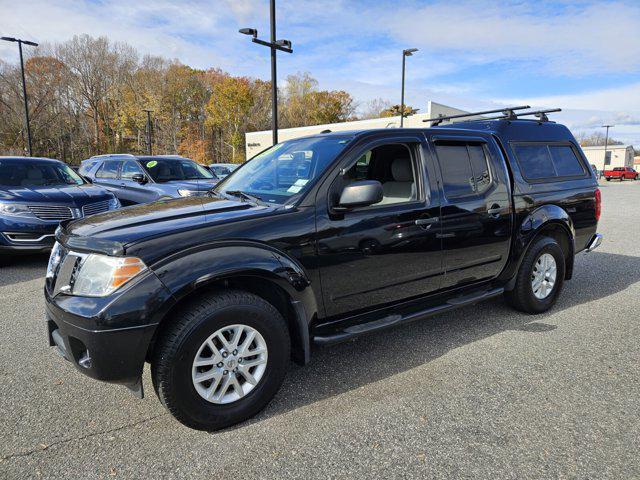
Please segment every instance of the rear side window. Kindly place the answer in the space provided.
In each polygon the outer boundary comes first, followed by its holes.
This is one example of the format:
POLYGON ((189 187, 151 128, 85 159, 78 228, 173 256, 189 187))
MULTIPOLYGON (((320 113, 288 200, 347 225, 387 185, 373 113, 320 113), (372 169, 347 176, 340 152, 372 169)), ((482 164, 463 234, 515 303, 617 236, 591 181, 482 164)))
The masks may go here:
POLYGON ((119 165, 120 161, 105 161, 101 167, 98 170, 96 174, 96 178, 111 179, 116 179, 117 177, 119 165))
POLYGON ((574 151, 570 146, 566 145, 554 146, 549 147, 552 159, 558 176, 572 176, 583 175, 585 172, 580 161, 576 156, 574 151))
POLYGON ((442 174, 444 191, 447 198, 454 198, 481 194, 488 189, 491 183, 491 177, 485 149, 482 144, 474 144, 446 142, 438 142, 435 147, 442 174))
POLYGON ((514 148, 519 166, 525 179, 537 181, 542 180, 554 181, 559 178, 581 176, 585 175, 585 171, 573 148, 569 145, 527 144, 516 144, 514 148))

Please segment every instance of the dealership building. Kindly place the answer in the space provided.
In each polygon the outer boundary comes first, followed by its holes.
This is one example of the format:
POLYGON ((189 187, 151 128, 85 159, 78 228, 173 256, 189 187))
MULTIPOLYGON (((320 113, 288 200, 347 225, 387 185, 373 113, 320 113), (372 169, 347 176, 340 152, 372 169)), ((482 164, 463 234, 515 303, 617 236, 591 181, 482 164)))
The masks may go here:
POLYGON ((634 163, 634 150, 632 145, 608 145, 606 151, 606 160, 605 157, 605 146, 595 146, 581 147, 590 165, 594 165, 599 172, 606 169, 612 169, 616 167, 632 167, 634 163))
MULTIPOLYGON (((279 142, 305 136, 317 134, 327 130, 334 131, 342 131, 387 128, 400 128, 400 116, 387 117, 329 124, 283 129, 278 130, 279 142)), ((405 117, 404 122, 404 128, 424 128, 430 126, 422 120, 436 117, 468 113, 466 111, 429 101, 426 112, 405 117)), ((247 159, 251 158, 272 145, 272 130, 252 132, 247 133, 245 138, 247 159)), ((475 117, 468 117, 463 120, 468 120, 475 117)))

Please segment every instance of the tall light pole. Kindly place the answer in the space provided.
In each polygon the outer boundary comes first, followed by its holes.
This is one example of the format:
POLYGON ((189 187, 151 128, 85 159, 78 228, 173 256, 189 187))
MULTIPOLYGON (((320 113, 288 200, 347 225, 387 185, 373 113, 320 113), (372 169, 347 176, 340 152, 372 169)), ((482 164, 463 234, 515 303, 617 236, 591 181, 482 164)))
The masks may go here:
POLYGON ((606 128, 605 141, 604 157, 603 166, 603 175, 605 169, 606 171, 607 150, 608 146, 608 139, 609 129, 615 126, 613 125, 603 125, 602 128, 606 128))
POLYGON ((278 143, 278 136, 277 91, 276 51, 279 50, 289 53, 293 53, 291 41, 287 40, 276 40, 276 17, 275 0, 270 0, 270 41, 268 42, 257 38, 258 32, 256 28, 243 28, 239 30, 240 33, 252 36, 252 42, 269 47, 271 51, 271 75, 272 97, 272 133, 274 145, 278 143))
POLYGON ((25 117, 27 136, 28 150, 29 156, 32 156, 32 143, 30 127, 27 95, 25 74, 23 57, 22 44, 33 46, 38 46, 37 43, 11 37, 0 37, 1 40, 12 42, 17 42, 19 47, 19 52, 21 71, 23 95, 25 111, 25 117))
POLYGON ((147 114, 147 153, 148 155, 152 155, 152 143, 151 122, 151 112, 153 112, 153 110, 149 109, 144 109, 144 110, 147 114))
POLYGON ((405 81, 405 71, 406 57, 414 55, 412 54, 418 51, 417 47, 403 50, 402 63, 402 75, 401 98, 401 109, 400 113, 401 117, 400 124, 401 129, 403 126, 403 122, 405 114, 404 113, 404 103, 405 81))

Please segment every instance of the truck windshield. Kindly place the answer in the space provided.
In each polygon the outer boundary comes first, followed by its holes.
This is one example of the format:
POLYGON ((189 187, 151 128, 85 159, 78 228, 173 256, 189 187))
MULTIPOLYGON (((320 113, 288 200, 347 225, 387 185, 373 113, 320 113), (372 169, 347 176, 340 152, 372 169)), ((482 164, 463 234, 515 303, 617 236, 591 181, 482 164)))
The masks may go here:
POLYGON ((341 136, 324 136, 298 139, 282 142, 257 155, 220 183, 213 191, 220 193, 243 193, 256 197, 265 202, 283 204, 304 193, 325 170, 346 146, 353 137, 341 136))
POLYGON ((40 162, 27 159, 0 159, 0 185, 15 187, 63 186, 68 185, 81 185, 85 183, 80 176, 75 173, 72 169, 65 164, 54 162, 40 162))
POLYGON ((141 159, 141 163, 146 171, 156 183, 162 183, 172 181, 204 179, 209 179, 213 178, 213 174, 193 161, 188 159, 157 158, 151 157, 141 159))

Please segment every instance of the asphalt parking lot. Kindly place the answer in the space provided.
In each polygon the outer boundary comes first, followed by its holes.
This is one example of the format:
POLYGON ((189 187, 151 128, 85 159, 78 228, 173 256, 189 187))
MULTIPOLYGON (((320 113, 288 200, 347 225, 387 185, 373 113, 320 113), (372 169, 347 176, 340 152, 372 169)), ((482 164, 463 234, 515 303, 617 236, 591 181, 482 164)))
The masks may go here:
POLYGON ((603 212, 600 229, 606 239, 598 251, 577 256, 574 280, 568 282, 556 307, 546 314, 530 316, 514 312, 496 300, 330 348, 315 350, 311 364, 303 368, 292 365, 283 388, 267 409, 254 419, 227 430, 212 434, 186 429, 165 412, 154 394, 147 370, 144 379, 147 398, 139 401, 123 388, 96 382, 82 376, 48 347, 43 320, 42 288, 47 256, 10 258, 0 271, 0 478, 103 478, 198 477, 231 479, 270 478, 393 478, 414 476, 424 478, 639 478, 640 470, 640 182, 603 183, 603 212))

